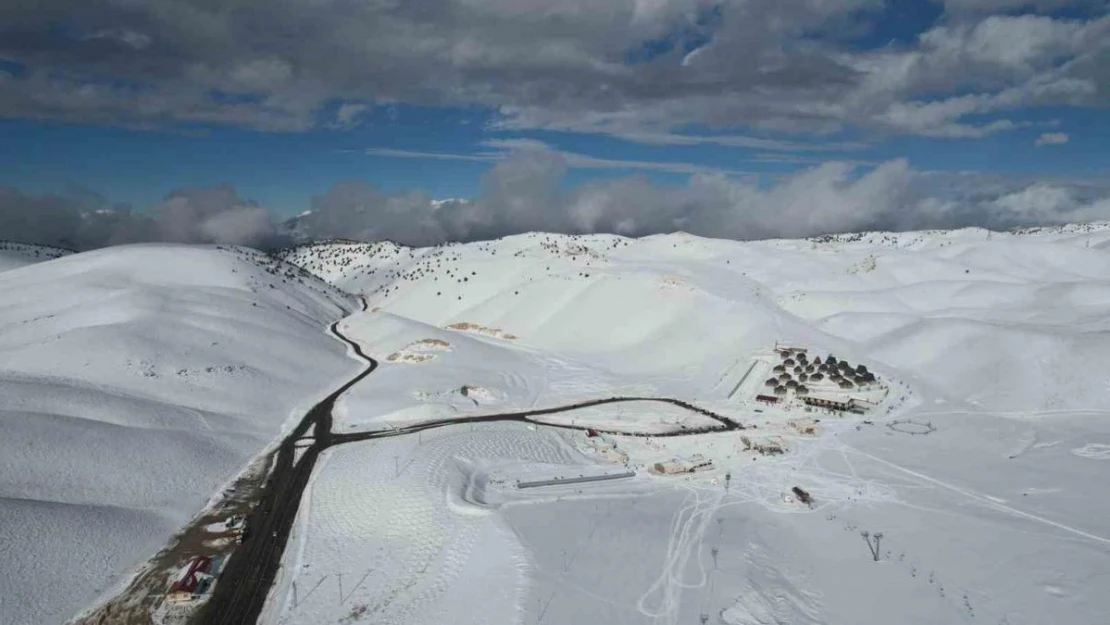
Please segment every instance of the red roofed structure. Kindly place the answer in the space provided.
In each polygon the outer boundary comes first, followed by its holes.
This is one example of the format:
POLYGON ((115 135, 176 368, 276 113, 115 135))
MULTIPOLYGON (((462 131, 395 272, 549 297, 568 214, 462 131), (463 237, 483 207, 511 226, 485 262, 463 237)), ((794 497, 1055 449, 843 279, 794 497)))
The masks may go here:
POLYGON ((170 586, 167 598, 170 602, 188 601, 193 599, 200 586, 202 579, 206 577, 212 562, 211 556, 194 556, 180 572, 170 586))

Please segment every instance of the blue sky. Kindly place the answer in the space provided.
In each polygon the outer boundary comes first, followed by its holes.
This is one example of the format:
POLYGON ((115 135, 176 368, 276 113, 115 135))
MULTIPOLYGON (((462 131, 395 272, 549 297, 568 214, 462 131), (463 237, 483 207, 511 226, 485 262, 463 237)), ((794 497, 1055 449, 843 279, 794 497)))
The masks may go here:
POLYGON ((613 0, 604 12, 584 0, 423 0, 407 8, 334 2, 293 2, 264 11, 250 5, 220 8, 200 1, 127 6, 57 0, 49 7, 14 8, 0 33, 0 183, 34 197, 78 187, 143 210, 159 205, 170 191, 228 183, 241 199, 260 203, 278 219, 299 213, 340 181, 368 182, 385 197, 417 190, 429 198, 481 198, 496 164, 539 151, 555 158, 559 188, 572 195, 633 176, 665 189, 685 189, 707 175, 769 190, 816 169, 851 171, 838 184, 851 184, 885 163, 903 162, 914 176, 944 172, 1013 180, 999 192, 1013 193, 1030 184, 1090 185, 1110 174, 1110 16, 1103 0, 1049 0, 783 1, 613 0))
MULTIPOLYGON (((1034 142, 1045 130, 1028 128, 971 140, 906 136, 859 136, 835 141, 864 143, 859 149, 815 153, 779 152, 715 145, 679 146, 645 145, 602 135, 547 131, 507 132, 487 129, 489 114, 475 109, 430 109, 400 105, 373 116, 361 127, 347 131, 313 130, 297 133, 279 133, 222 127, 140 130, 100 125, 17 120, 0 120, 0 132, 8 148, 0 153, 0 183, 44 194, 75 185, 141 208, 156 203, 173 188, 233 183, 240 193, 285 217, 307 209, 311 198, 341 179, 363 179, 387 191, 423 189, 433 198, 469 198, 478 194, 481 175, 493 162, 374 155, 366 150, 380 149, 458 155, 490 153, 483 141, 526 138, 549 144, 554 149, 613 160, 644 163, 677 162, 712 170, 758 173, 770 178, 831 158, 872 163, 905 156, 917 169, 1097 177, 1110 171, 1110 127, 1101 111, 1053 109, 1026 113, 1029 120, 1055 121, 1050 130, 1068 132, 1067 144, 1038 146, 1034 142)), ((612 169, 580 168, 570 170, 564 183, 572 186, 591 178, 640 174, 664 184, 681 184, 689 174, 616 167, 612 169)), ((816 145, 834 141, 820 137, 816 145)))

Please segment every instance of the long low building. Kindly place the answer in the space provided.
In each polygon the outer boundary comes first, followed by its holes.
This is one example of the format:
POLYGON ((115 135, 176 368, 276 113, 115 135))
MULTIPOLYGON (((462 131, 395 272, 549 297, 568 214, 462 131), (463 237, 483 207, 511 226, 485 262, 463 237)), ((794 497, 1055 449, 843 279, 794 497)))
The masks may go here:
POLYGON ((695 455, 687 459, 677 458, 667 461, 655 463, 652 468, 653 473, 668 475, 675 474, 690 473, 701 470, 712 468, 713 464, 712 460, 699 455, 695 455))
POLYGON ((560 477, 540 480, 526 481, 517 481, 517 487, 518 489, 571 484, 613 480, 635 477, 635 471, 624 471, 626 472, 568 477, 564 478, 560 477))
POLYGON ((799 397, 807 405, 841 411, 857 413, 861 414, 865 412, 867 407, 854 399, 842 400, 812 395, 808 395, 799 397))

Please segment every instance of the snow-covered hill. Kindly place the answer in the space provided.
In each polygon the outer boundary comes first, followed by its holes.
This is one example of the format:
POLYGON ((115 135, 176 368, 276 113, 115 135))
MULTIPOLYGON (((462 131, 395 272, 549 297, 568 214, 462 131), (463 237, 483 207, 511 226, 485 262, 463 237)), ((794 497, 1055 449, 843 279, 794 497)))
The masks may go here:
POLYGON ((0 271, 4 271, 65 256, 74 253, 69 250, 47 246, 33 245, 8 241, 0 241, 0 271))
POLYGON ((815 344, 868 360, 928 386, 947 401, 1003 410, 1085 408, 1110 400, 1101 372, 1110 367, 1110 338, 1104 318, 1110 299, 1109 229, 1098 224, 996 234, 979 229, 944 232, 868 233, 799 241, 731 242, 678 234, 633 240, 612 236, 519 235, 498 241, 415 249, 390 244, 331 243, 295 248, 282 257, 350 291, 369 294, 371 305, 398 317, 440 328, 462 322, 518 336, 512 343, 581 360, 610 373, 680 378, 687 391, 700 395, 730 361, 779 340, 815 344))
POLYGON ((0 623, 18 625, 58 624, 122 582, 133 569, 165 544, 166 540, 318 398, 359 365, 345 357, 344 347, 324 332, 325 325, 356 307, 354 299, 295 267, 248 249, 157 245, 105 248, 0 273, 0 487, 0 623))

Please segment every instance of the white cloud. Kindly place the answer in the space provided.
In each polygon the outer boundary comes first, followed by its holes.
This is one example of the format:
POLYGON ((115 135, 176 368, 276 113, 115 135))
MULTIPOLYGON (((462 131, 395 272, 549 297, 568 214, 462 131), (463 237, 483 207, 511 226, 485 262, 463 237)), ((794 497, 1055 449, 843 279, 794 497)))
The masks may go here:
POLYGON ((482 152, 469 154, 434 152, 385 148, 368 148, 363 152, 367 155, 394 158, 465 161, 480 162, 491 162, 503 159, 505 155, 498 153, 482 152))
POLYGON ((1041 134, 1035 141, 1035 146, 1066 144, 1069 140, 1069 136, 1067 133, 1059 132, 1047 132, 1041 134))
POLYGON ((804 236, 856 230, 896 230, 982 226, 996 228, 1110 218, 1110 188, 1063 181, 1023 181, 967 173, 921 172, 899 159, 868 167, 833 161, 771 180, 709 173, 695 174, 682 186, 659 185, 639 176, 591 181, 566 191, 561 184, 569 162, 558 152, 537 149, 518 151, 496 165, 483 179, 481 194, 469 202, 434 205, 428 197, 413 193, 385 196, 367 186, 349 186, 317 202, 301 233, 310 236, 363 236, 393 239, 406 244, 427 245, 450 240, 484 239, 533 230, 574 233, 607 232, 636 236, 679 230, 708 236, 739 239, 804 236))
POLYGON ((329 127, 340 130, 347 130, 358 126, 361 122, 361 118, 369 111, 370 107, 364 104, 347 102, 340 105, 336 111, 334 121, 329 124, 329 127))
POLYGON ((951 70, 957 70, 960 64, 987 65, 993 68, 1019 72, 1029 72, 1048 65, 1075 52, 1076 36, 1086 25, 1080 21, 1058 20, 1042 16, 1022 15, 1018 16, 990 16, 980 21, 936 28, 923 34, 920 40, 930 63, 951 70))
POLYGON ((236 206, 215 214, 200 223, 200 232, 203 238, 214 243, 256 246, 262 243, 274 234, 274 224, 268 211, 261 206, 236 206))
POLYGON ((525 138, 486 139, 481 145, 492 149, 491 151, 464 153, 435 152, 382 148, 367 148, 364 153, 368 155, 395 158, 466 161, 473 162, 499 162, 507 160, 515 153, 542 151, 556 153, 570 168, 583 169, 608 169, 650 171, 683 174, 692 174, 712 172, 737 173, 740 172, 691 163, 667 161, 653 161, 601 158, 573 152, 555 150, 546 142, 525 138))
POLYGON ((869 145, 863 142, 830 141, 826 142, 805 142, 727 134, 721 135, 696 135, 655 132, 626 132, 614 134, 619 138, 633 142, 652 145, 679 145, 683 146, 706 145, 715 145, 729 147, 738 147, 772 151, 803 152, 852 151, 867 149, 869 145))

